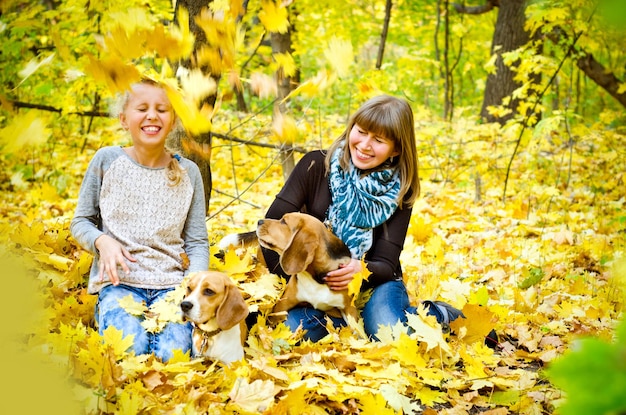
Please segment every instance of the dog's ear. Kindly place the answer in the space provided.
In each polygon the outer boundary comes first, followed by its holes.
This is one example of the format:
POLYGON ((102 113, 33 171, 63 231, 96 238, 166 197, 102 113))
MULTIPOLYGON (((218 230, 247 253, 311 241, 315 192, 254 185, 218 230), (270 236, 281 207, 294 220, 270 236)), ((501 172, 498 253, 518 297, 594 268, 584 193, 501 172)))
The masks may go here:
POLYGON ((224 298, 222 302, 219 306, 216 315, 217 324, 220 329, 227 330, 233 327, 249 315, 249 310, 247 305, 237 287, 233 284, 226 284, 224 298))
POLYGON ((292 275, 304 271, 313 260, 319 244, 319 236, 305 227, 300 227, 292 237, 289 244, 281 256, 280 265, 286 273, 292 275))

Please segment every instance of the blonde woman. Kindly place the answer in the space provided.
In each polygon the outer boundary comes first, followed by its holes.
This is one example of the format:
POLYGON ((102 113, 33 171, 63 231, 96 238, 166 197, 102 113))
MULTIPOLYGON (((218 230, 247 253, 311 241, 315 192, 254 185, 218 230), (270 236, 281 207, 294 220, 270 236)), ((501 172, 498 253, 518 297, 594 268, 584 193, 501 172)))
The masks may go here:
POLYGON ((191 328, 189 323, 169 322, 161 332, 150 333, 141 325, 144 317, 130 314, 120 305, 120 300, 130 295, 135 302, 143 303, 148 307, 161 300, 182 281, 186 273, 208 269, 208 242, 203 184, 198 167, 192 162, 168 151, 165 143, 176 122, 176 116, 165 91, 157 82, 146 79, 134 85, 124 97, 119 118, 121 124, 130 134, 132 145, 127 147, 105 147, 98 150, 89 165, 82 184, 74 217, 71 224, 71 233, 81 246, 94 254, 88 287, 89 292, 98 295, 96 321, 101 335, 110 325, 122 330, 124 336, 134 335, 133 348, 136 354, 153 353, 164 361, 170 360, 174 348, 188 352, 191 347, 191 328))

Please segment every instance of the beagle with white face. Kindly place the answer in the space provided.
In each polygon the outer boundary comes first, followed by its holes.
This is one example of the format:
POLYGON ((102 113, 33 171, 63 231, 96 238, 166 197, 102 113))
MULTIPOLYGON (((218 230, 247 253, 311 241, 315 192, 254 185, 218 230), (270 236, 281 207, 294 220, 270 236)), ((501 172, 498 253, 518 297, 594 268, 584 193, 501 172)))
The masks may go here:
POLYGON ((203 356, 229 364, 242 359, 244 355, 243 347, 247 334, 245 320, 249 313, 248 307, 239 289, 226 274, 214 271, 205 271, 192 274, 187 285, 187 293, 180 305, 183 315, 183 320, 193 322, 192 356, 203 356))
POLYGON ((333 290, 322 280, 326 273, 350 262, 351 256, 349 248, 320 221, 311 215, 296 212, 285 214, 280 220, 266 219, 259 220, 256 232, 260 245, 279 254, 281 267, 290 277, 282 297, 275 305, 273 312, 277 313, 287 311, 301 303, 307 303, 317 309, 328 312, 338 310, 345 318, 346 314, 351 316, 356 320, 358 316, 358 312, 347 289, 339 291, 333 290))

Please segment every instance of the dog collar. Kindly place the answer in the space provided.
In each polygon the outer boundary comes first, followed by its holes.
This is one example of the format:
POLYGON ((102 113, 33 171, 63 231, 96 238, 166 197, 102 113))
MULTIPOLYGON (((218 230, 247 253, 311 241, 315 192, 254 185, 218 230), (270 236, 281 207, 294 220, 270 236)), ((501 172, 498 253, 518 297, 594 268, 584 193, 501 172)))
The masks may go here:
POLYGON ((196 324, 194 324, 194 328, 197 329, 200 333, 202 337, 202 341, 199 348, 199 353, 203 355, 205 351, 211 338, 220 333, 222 331, 221 327, 211 331, 206 331, 201 328, 196 324))

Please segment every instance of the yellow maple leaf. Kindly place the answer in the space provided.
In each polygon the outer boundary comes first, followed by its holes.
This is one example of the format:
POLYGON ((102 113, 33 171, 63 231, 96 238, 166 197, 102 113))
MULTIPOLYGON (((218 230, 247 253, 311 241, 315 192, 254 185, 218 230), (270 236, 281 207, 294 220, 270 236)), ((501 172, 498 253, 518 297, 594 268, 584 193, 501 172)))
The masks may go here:
POLYGON ((250 252, 246 251, 242 257, 238 255, 236 250, 230 249, 225 252, 224 257, 224 264, 222 270, 231 276, 235 276, 244 274, 253 270, 255 266, 252 256, 250 252))
POLYGON ((291 77, 295 75, 297 67, 294 60, 292 54, 288 53, 278 53, 272 54, 277 64, 279 69, 282 69, 283 73, 286 77, 291 77))
POLYGON ((277 87, 275 78, 265 74, 256 72, 250 76, 249 82, 251 90, 258 96, 262 98, 274 97, 277 96, 277 87))
POLYGON ((43 264, 48 264, 61 271, 68 271, 73 263, 74 262, 72 259, 53 253, 48 254, 46 253, 36 253, 35 256, 36 259, 43 264))
POLYGON ((429 238, 424 250, 424 252, 428 254, 434 258, 436 263, 442 263, 444 260, 444 242, 440 235, 435 234, 429 238))
POLYGON ((362 285, 364 280, 367 281, 371 273, 368 269, 366 263, 362 257, 361 262, 361 271, 354 274, 353 278, 348 285, 348 291, 352 298, 352 305, 354 305, 356 301, 361 290, 362 285))
POLYGON ((247 303, 266 300, 269 305, 273 305, 274 301, 278 300, 280 295, 283 290, 284 279, 277 275, 268 272, 267 271, 253 281, 246 281, 239 284, 240 289, 251 297, 247 300, 247 303))
POLYGON ((431 319, 436 321, 433 316, 427 316, 422 305, 418 310, 418 314, 408 314, 408 325, 414 330, 416 335, 419 340, 425 342, 427 345, 427 350, 430 350, 438 346, 441 350, 447 354, 451 354, 451 350, 444 336, 440 326, 438 324, 432 325, 429 324, 425 321, 431 319))
POLYGON ((329 85, 333 83, 335 79, 335 73, 329 73, 324 70, 320 70, 315 77, 309 79, 302 83, 295 89, 288 94, 288 96, 283 99, 283 102, 295 96, 302 95, 309 97, 314 97, 318 95, 322 90, 326 89, 329 85))
POLYGON ((298 135, 298 129, 295 120, 290 116, 277 111, 274 115, 273 120, 273 124, 272 128, 273 132, 273 136, 282 144, 292 145, 297 141, 298 135))
POLYGON ((352 44, 349 40, 343 40, 333 36, 329 42, 328 47, 323 53, 331 66, 340 78, 346 77, 350 72, 350 68, 354 60, 354 56, 352 44))
POLYGON ((90 74, 97 81, 104 82, 113 93, 122 92, 130 89, 131 85, 141 79, 141 75, 138 69, 134 65, 125 63, 118 56, 107 56, 100 60, 88 54, 89 63, 85 66, 85 72, 90 74))
POLYGON ((22 79, 18 85, 15 88, 19 87, 24 81, 42 67, 51 63, 55 56, 55 53, 51 53, 51 54, 44 58, 39 61, 34 58, 29 61, 23 69, 18 72, 18 74, 22 79))
MULTIPOLYGON (((114 27, 119 27, 130 33, 139 29, 148 28, 152 27, 154 25, 154 21, 148 13, 147 9, 136 7, 130 7, 126 9, 116 11, 114 10, 107 14, 114 27)), ((110 30, 110 27, 104 26, 105 30, 110 30)))
POLYGON ((289 27, 288 15, 287 8, 283 5, 282 1, 268 0, 263 0, 261 9, 258 14, 259 19, 267 31, 270 32, 286 33, 289 27))
POLYGON ((217 89, 217 85, 214 79, 209 76, 204 74, 200 69, 195 68, 187 71, 179 77, 181 87, 184 92, 185 97, 196 104, 198 106, 205 97, 215 94, 217 89))
POLYGON ((114 56, 129 61, 141 57, 145 52, 145 32, 130 31, 118 24, 103 38, 104 48, 108 56, 114 56))
POLYGON ((413 413, 419 413, 423 410, 417 403, 413 401, 408 397, 403 395, 396 390, 393 386, 388 384, 385 384, 380 386, 380 391, 383 396, 391 407, 396 410, 400 413, 404 413, 408 414, 413 413))
MULTIPOLYGON (((182 322, 182 317, 181 310, 179 305, 180 301, 176 301, 173 296, 170 297, 166 296, 166 297, 154 303, 150 306, 150 311, 158 316, 158 320, 165 323, 168 322, 182 322)), ((172 290, 168 295, 175 293, 172 290)), ((182 300, 182 297, 179 299, 182 300)))
POLYGON ((358 403, 361 414, 366 415, 381 415, 394 414, 401 413, 401 411, 396 412, 396 411, 388 406, 385 398, 382 394, 376 393, 366 393, 359 397, 358 403))
POLYGON ((122 415, 134 415, 140 413, 144 406, 144 396, 146 390, 141 380, 136 380, 136 381, 124 387, 117 398, 116 406, 117 406, 115 413, 122 415))
POLYGON ((459 318, 450 323, 450 328, 456 333, 461 333, 461 328, 465 328, 465 334, 462 338, 463 341, 469 344, 476 342, 483 342, 488 333, 492 330, 497 319, 494 314, 485 307, 475 304, 466 304, 462 310, 466 318, 459 318))
POLYGON ((398 340, 396 342, 396 353, 398 360, 404 365, 410 365, 417 369, 426 368, 426 363, 420 351, 418 342, 405 333, 401 333, 398 340))
POLYGON ((185 129, 193 135, 198 135, 210 131, 212 124, 210 118, 211 114, 207 114, 196 107, 195 103, 187 101, 176 88, 168 84, 164 84, 167 95, 177 115, 180 119, 185 129))
POLYGON ((459 307, 466 303, 472 289, 471 284, 467 281, 462 281, 456 278, 449 278, 440 282, 440 286, 442 289, 440 293, 442 298, 459 307))
POLYGON ((104 331, 102 337, 105 345, 111 346, 113 352, 116 357, 122 357, 133 344, 134 339, 134 335, 123 336, 123 332, 119 330, 113 326, 108 326, 104 331))
POLYGON ((429 220, 427 223, 426 218, 422 215, 412 215, 410 223, 410 234, 414 237, 416 241, 421 242, 426 242, 433 234, 433 224, 429 220))
POLYGON ((250 384, 246 378, 238 378, 232 388, 229 394, 232 403, 242 408, 247 411, 256 413, 259 412, 265 412, 273 402, 275 394, 279 391, 275 387, 274 382, 267 380, 263 380, 259 379, 255 380, 250 384))
POLYGON ((7 126, 0 130, 0 141, 3 153, 8 154, 13 154, 18 152, 25 147, 37 146, 45 143, 51 135, 51 131, 47 126, 44 120, 34 111, 29 111, 22 114, 16 115, 7 126))
POLYGON ((132 315, 137 316, 145 315, 143 314, 148 311, 148 309, 144 302, 136 302, 130 294, 118 300, 119 305, 127 312, 132 315))
MULTIPOLYGON (((146 51, 153 52, 159 57, 175 61, 189 57, 193 51, 195 37, 189 32, 188 27, 184 27, 171 25, 166 29, 163 25, 159 24, 148 30, 142 30, 145 35, 145 47, 146 51)), ((179 16, 179 21, 185 17, 179 16)))
POLYGON ((420 402, 424 405, 431 407, 436 403, 446 403, 446 398, 445 400, 446 395, 444 391, 433 389, 425 385, 423 385, 418 391, 414 392, 415 398, 420 400, 420 402))
POLYGON ((477 290, 473 289, 470 293, 469 299, 469 303, 476 304, 483 306, 485 306, 489 299, 489 293, 487 288, 485 285, 481 285, 477 290))
MULTIPOLYGON (((277 404, 273 408, 273 413, 280 414, 292 414, 296 412, 296 407, 298 413, 307 414, 315 412, 309 410, 310 406, 305 396, 309 393, 309 388, 305 385, 301 385, 296 388, 289 390, 283 392, 283 396, 277 404)), ((319 410, 320 414, 321 415, 325 414, 327 412, 319 410)))

